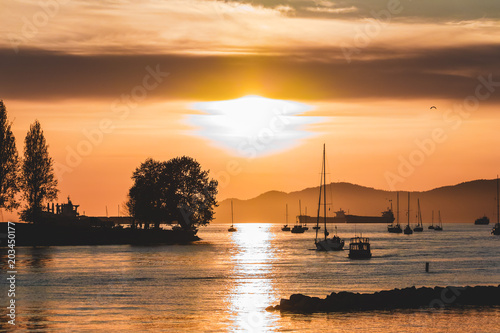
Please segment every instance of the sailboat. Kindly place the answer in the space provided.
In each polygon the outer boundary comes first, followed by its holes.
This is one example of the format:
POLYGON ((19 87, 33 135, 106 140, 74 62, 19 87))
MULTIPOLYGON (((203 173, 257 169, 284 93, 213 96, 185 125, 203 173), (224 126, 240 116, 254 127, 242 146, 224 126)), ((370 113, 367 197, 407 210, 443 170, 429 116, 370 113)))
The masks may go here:
POLYGON ((405 234, 409 235, 413 233, 413 231, 410 226, 410 192, 408 192, 408 223, 404 230, 404 234, 405 234))
POLYGON ((232 222, 230 227, 228 228, 228 232, 234 232, 238 230, 234 227, 233 216, 233 202, 231 199, 231 222, 232 222))
POLYGON ((418 206, 417 215, 417 226, 414 227, 413 231, 416 232, 422 232, 423 230, 422 218, 422 214, 420 209, 419 198, 417 201, 418 206))
POLYGON ((434 224, 434 211, 432 211, 432 222, 430 226, 429 225, 428 229, 435 229, 434 224))
POLYGON ((286 203, 286 221, 285 219, 286 224, 283 226, 281 230, 284 231, 290 231, 290 227, 288 225, 288 206, 286 203))
POLYGON ((315 243, 317 251, 338 251, 343 250, 344 246, 344 242, 336 233, 332 238, 328 238, 329 233, 328 233, 326 225, 327 221, 326 198, 326 172, 325 143, 323 147, 322 179, 320 182, 320 188, 318 208, 317 218, 315 243), (324 214, 323 218, 324 224, 324 239, 319 240, 318 236, 319 226, 320 221, 321 203, 322 193, 323 197, 324 214))
POLYGON ((494 226, 491 233, 493 235, 500 235, 500 214, 499 216, 500 211, 500 207, 499 190, 499 179, 497 174, 497 222, 494 226))
POLYGON ((441 231, 443 230, 442 226, 442 222, 440 213, 440 209, 438 212, 438 219, 439 225, 438 223, 435 227, 434 225, 434 230, 437 231, 441 231))
MULTIPOLYGON (((393 224, 388 225, 388 232, 391 233, 402 233, 403 230, 402 229, 399 223, 399 192, 397 192, 397 222, 395 225, 393 224)), ((391 205, 392 207, 392 203, 391 201, 391 205)), ((392 212, 392 208, 391 206, 391 210, 392 212)))

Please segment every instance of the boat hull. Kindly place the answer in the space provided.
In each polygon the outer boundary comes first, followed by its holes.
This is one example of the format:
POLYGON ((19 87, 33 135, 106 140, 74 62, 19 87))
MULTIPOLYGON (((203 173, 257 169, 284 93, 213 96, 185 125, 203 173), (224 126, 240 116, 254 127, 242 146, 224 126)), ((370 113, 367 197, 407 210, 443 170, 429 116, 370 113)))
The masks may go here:
POLYGON ((354 237, 356 238, 351 238, 351 241, 349 247, 349 255, 348 255, 350 259, 370 259, 372 256, 371 251, 371 247, 368 238, 358 237, 354 237))
POLYGON ((349 258, 352 259, 371 259, 372 257, 372 256, 371 252, 361 251, 356 251, 352 252, 352 250, 349 254, 349 258))
MULTIPOLYGON (((331 224, 352 223, 381 223, 390 224, 395 221, 394 215, 390 211, 384 212, 383 216, 362 216, 346 214, 344 215, 339 212, 336 212, 337 216, 333 217, 327 217, 326 222, 331 224)), ((302 216, 298 216, 299 223, 305 224, 310 223, 315 225, 317 221, 317 217, 315 217, 304 215, 300 215, 302 216)))
POLYGON ((477 225, 488 225, 490 222, 489 218, 485 216, 484 217, 477 219, 476 219, 474 224, 477 225))
POLYGON ((324 239, 326 240, 317 241, 316 243, 317 251, 340 251, 344 249, 344 245, 345 245, 344 241, 339 241, 331 239, 324 239))
POLYGON ((402 228, 398 225, 392 226, 394 225, 389 225, 388 228, 388 232, 391 233, 398 233, 398 234, 403 232, 402 228))
POLYGON ((293 227, 291 231, 291 233, 304 233, 305 231, 305 229, 301 227, 293 227))

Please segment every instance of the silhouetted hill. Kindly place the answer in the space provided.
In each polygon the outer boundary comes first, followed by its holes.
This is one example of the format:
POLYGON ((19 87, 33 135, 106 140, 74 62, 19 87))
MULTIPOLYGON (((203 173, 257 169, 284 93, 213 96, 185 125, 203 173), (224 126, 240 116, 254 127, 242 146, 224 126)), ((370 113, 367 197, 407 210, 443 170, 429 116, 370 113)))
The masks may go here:
MULTIPOLYGON (((460 222, 473 223, 475 219, 485 214, 490 218, 491 222, 496 221, 496 179, 490 180, 476 180, 462 183, 452 186, 444 186, 427 191, 410 193, 411 223, 416 223, 417 199, 419 199, 425 225, 430 222, 433 209, 435 212, 435 222, 437 222, 437 213, 440 209, 443 222, 460 222)), ((288 224, 293 224, 299 212, 299 200, 301 200, 302 213, 316 217, 319 197, 319 187, 315 187, 288 193, 276 191, 270 191, 248 200, 233 199, 235 223, 248 222, 260 222, 285 223, 285 205, 288 204, 288 224)), ((327 201, 329 205, 329 216, 334 216, 333 212, 341 208, 350 214, 380 216, 382 211, 391 206, 391 200, 396 215, 396 192, 386 191, 343 182, 327 184, 327 201)), ((216 223, 230 223, 230 198, 220 202, 216 210, 216 223)), ((400 206, 400 223, 407 222, 406 212, 408 199, 407 192, 400 192, 399 196, 400 206)))

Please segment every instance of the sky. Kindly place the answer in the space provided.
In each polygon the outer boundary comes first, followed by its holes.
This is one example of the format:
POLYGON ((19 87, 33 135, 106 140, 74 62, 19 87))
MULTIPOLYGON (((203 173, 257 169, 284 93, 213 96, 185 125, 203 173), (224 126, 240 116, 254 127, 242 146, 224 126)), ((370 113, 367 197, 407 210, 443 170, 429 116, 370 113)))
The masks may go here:
POLYGON ((41 122, 55 166, 60 188, 59 202, 69 196, 88 215, 116 215, 123 207, 134 169, 149 156, 162 161, 185 154, 194 158, 220 182, 218 200, 233 197, 247 199, 269 190, 292 191, 319 185, 322 146, 325 142, 330 180, 350 182, 386 190, 424 190, 480 178, 493 179, 499 172, 500 157, 498 153, 500 116, 500 1, 473 1, 347 0, 231 1, 189 0, 177 1, 133 1, 26 0, 2 2, 0 13, 0 98, 4 100, 17 140, 17 147, 22 155, 24 136, 36 118, 41 122))

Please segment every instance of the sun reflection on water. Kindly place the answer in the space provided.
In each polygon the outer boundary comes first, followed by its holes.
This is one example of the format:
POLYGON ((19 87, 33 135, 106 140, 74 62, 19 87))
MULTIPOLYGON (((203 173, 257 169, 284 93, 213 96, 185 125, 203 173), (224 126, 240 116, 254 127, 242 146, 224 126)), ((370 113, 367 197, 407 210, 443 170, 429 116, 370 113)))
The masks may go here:
POLYGON ((241 224, 237 227, 239 231, 234 233, 230 236, 236 247, 236 251, 232 257, 233 265, 233 273, 237 279, 229 298, 229 308, 233 321, 232 331, 259 332, 276 330, 276 319, 272 314, 268 313, 264 310, 266 306, 276 301, 276 297, 271 279, 272 267, 274 260, 276 259, 274 251, 271 245, 273 234, 270 230, 270 225, 258 224, 241 224))

